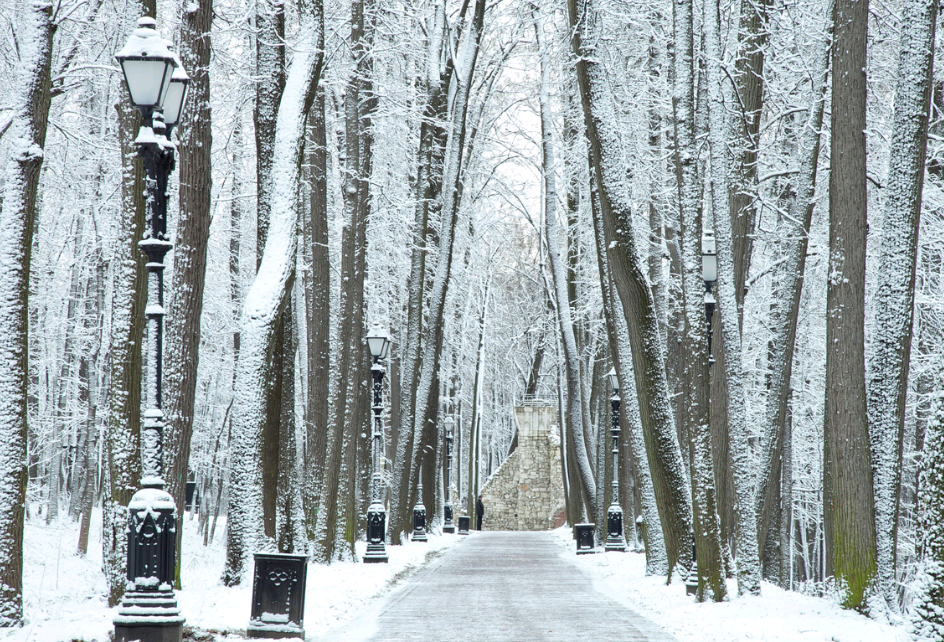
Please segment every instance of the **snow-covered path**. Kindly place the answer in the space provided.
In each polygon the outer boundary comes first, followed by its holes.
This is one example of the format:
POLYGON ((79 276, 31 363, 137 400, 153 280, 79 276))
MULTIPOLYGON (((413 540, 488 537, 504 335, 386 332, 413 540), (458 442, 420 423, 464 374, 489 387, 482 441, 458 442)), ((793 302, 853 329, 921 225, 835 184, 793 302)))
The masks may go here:
POLYGON ((582 639, 619 640, 626 642, 674 642, 674 638, 650 621, 595 589, 593 581, 571 562, 550 532, 474 532, 465 541, 453 547, 400 588, 346 626, 331 632, 321 640, 333 642, 383 641, 392 642, 468 637, 479 642, 505 642, 512 640, 572 641, 582 639))

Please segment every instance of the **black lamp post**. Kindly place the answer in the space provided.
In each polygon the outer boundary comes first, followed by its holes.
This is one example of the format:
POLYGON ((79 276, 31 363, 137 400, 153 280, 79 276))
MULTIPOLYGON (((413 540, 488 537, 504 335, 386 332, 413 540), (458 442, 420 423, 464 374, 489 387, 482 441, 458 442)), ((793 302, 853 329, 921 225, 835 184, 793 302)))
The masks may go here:
POLYGON ((717 267, 716 244, 714 232, 706 229, 702 236, 702 260, 703 278, 705 285, 705 304, 707 327, 708 357, 709 365, 715 363, 711 353, 712 325, 712 318, 716 301, 712 293, 712 287, 717 279, 717 267))
POLYGON ((413 509, 413 522, 414 528, 411 537, 411 541, 427 542, 426 521, 426 509, 423 503, 422 474, 422 466, 420 466, 418 477, 417 496, 416 503, 413 509))
POLYGON ((450 496, 450 473, 452 462, 452 453, 453 433, 455 422, 452 416, 447 416, 444 421, 445 428, 446 448, 445 486, 444 520, 443 533, 455 533, 455 526, 453 522, 453 507, 450 496))
POLYGON ((613 367, 607 376, 613 391, 611 399, 612 417, 611 433, 612 437, 612 462, 611 503, 607 512, 607 528, 608 534, 605 546, 605 551, 617 551, 624 552, 626 548, 625 539, 623 533, 623 511, 619 503, 619 468, 618 455, 619 451, 618 444, 620 433, 619 420, 620 404, 618 375, 613 367))
POLYGON ((142 114, 142 126, 135 141, 146 170, 147 224, 138 247, 147 255, 148 284, 147 317, 147 356, 146 409, 144 413, 141 440, 142 472, 141 487, 133 496, 128 507, 127 589, 115 621, 115 642, 175 642, 181 640, 184 619, 180 614, 172 586, 175 578, 176 507, 172 496, 164 490, 163 470, 163 418, 161 396, 164 255, 172 248, 166 232, 168 178, 174 167, 174 145, 168 138, 163 112, 173 113, 176 124, 186 98, 187 78, 178 61, 157 32, 154 18, 142 17, 125 46, 116 54, 133 104, 142 114))
POLYGON ((367 548, 363 561, 369 563, 389 562, 385 547, 386 512, 381 493, 382 483, 381 462, 383 458, 383 429, 382 414, 383 408, 382 395, 385 367, 381 362, 387 359, 391 342, 389 332, 376 322, 368 333, 367 340, 373 363, 371 370, 373 381, 373 469, 371 491, 371 501, 367 515, 367 548))

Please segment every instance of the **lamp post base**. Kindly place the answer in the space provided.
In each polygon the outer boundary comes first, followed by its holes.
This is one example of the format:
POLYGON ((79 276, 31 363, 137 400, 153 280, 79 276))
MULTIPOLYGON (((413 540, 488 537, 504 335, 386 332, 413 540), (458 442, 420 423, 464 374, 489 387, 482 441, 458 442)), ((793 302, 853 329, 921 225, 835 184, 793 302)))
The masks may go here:
POLYGON ((131 590, 126 593, 118 613, 114 620, 115 629, 114 642, 182 642, 182 627, 185 620, 180 614, 173 590, 169 588, 165 590, 151 591, 143 591, 131 590))
POLYGON ((442 528, 442 532, 451 534, 455 533, 455 526, 453 522, 453 508, 451 503, 447 502, 444 507, 444 524, 442 528))
POLYGON ((384 563, 388 562, 388 557, 385 546, 385 533, 386 513, 383 505, 378 502, 373 504, 368 508, 367 519, 367 549, 363 558, 364 563, 384 563))
POLYGON ((614 504, 609 507, 607 515, 607 528, 608 536, 604 546, 604 551, 611 551, 626 552, 626 545, 623 533, 623 514, 622 509, 618 504, 614 504))
POLYGON ((386 552, 384 543, 382 542, 378 544, 368 543, 367 550, 363 558, 363 563, 388 563, 388 556, 386 552))

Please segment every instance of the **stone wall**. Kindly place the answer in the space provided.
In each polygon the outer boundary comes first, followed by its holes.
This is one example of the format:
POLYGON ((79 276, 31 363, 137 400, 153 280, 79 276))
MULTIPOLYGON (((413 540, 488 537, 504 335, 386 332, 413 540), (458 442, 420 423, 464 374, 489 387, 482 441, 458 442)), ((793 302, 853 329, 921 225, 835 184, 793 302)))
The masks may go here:
POLYGON ((492 475, 481 490, 485 512, 483 523, 483 530, 546 530, 552 528, 556 517, 564 509, 564 492, 558 431, 556 424, 557 413, 554 407, 524 406, 515 408, 514 415, 518 430, 518 447, 492 475))

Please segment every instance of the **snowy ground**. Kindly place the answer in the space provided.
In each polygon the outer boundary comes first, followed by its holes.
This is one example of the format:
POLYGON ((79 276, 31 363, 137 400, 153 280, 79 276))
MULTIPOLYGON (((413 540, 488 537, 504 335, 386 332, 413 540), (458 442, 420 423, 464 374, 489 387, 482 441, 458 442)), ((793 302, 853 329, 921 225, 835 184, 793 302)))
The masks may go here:
MULTIPOLYGON (((105 598, 106 584, 101 570, 101 512, 97 511, 93 520, 87 558, 75 553, 78 540, 78 526, 65 519, 48 526, 37 518, 27 523, 24 540, 25 566, 24 589, 26 624, 22 629, 0 629, 0 642, 108 642, 116 609, 109 609, 105 598)), ((458 542, 458 536, 431 536, 427 544, 412 543, 388 548, 389 564, 337 563, 327 566, 312 564, 308 566, 304 625, 307 637, 314 638, 350 619, 372 601, 387 593, 396 584, 414 573, 439 552, 458 542)), ((184 527, 182 580, 185 588, 177 593, 178 603, 188 626, 201 630, 229 634, 217 636, 221 641, 244 637, 250 614, 251 577, 239 587, 225 587, 220 583, 225 549, 221 525, 211 546, 204 547, 196 532, 196 522, 186 521, 184 527)), ((360 542, 358 550, 362 555, 365 545, 360 542)))
MULTIPOLYGON (((666 587, 664 577, 645 576, 645 556, 640 553, 602 553, 576 556, 570 528, 561 528, 554 532, 565 552, 580 568, 597 580, 595 587, 640 613, 671 633, 681 642, 907 642, 912 639, 905 629, 873 621, 860 614, 842 609, 835 602, 783 590, 764 581, 760 597, 736 597, 725 603, 696 603, 693 597, 686 596, 684 585, 678 581, 666 587)), ((736 582, 729 581, 729 595, 736 596, 736 582)))
MULTIPOLYGON (((783 591, 765 582, 762 597, 737 598, 724 604, 697 604, 685 594, 681 583, 665 586, 662 578, 644 576, 644 556, 636 553, 614 553, 576 556, 570 529, 563 528, 553 532, 563 554, 598 582, 597 587, 664 627, 682 642, 906 642, 911 639, 903 628, 882 624, 841 609, 831 601, 783 591)), ((105 583, 101 572, 100 513, 92 528, 88 557, 79 557, 75 552, 79 528, 66 520, 47 526, 42 520, 29 520, 25 534, 25 604, 27 623, 22 629, 0 629, 0 640, 14 642, 107 642, 115 610, 108 608, 104 599, 105 583)), ((428 543, 389 547, 390 564, 337 563, 330 566, 309 565, 305 609, 305 630, 313 639, 353 617, 446 548, 460 541, 459 536, 430 536, 428 543)), ((251 584, 247 581, 242 587, 226 588, 219 583, 225 550, 219 528, 215 542, 205 549, 196 534, 195 522, 184 523, 184 588, 177 597, 188 625, 200 630, 219 632, 218 640, 232 640, 243 636, 250 611, 251 584)))

